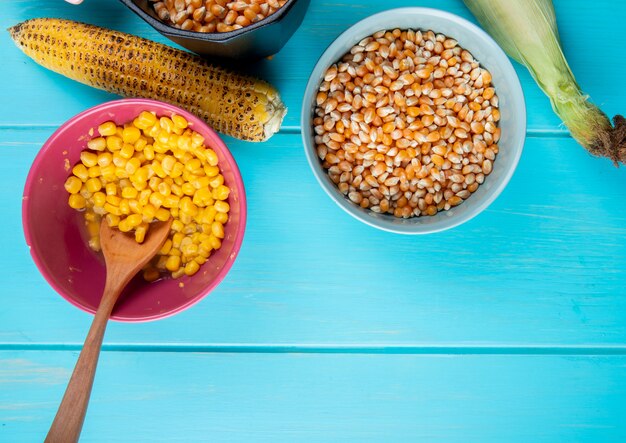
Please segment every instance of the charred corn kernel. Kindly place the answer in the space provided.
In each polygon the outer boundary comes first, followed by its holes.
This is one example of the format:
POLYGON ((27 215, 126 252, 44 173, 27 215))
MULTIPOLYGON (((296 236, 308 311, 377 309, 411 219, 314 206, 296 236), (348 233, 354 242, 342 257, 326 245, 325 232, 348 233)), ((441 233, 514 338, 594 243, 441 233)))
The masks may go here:
POLYGON ((130 214, 130 208, 129 201, 125 199, 122 199, 120 202, 119 208, 121 213, 126 215, 129 214, 130 214))
POLYGON ((111 151, 119 151, 123 146, 123 142, 121 138, 115 135, 111 135, 106 138, 106 142, 107 148, 111 151))
POLYGON ((120 208, 109 203, 105 203, 104 208, 104 210, 108 213, 114 214, 114 215, 118 216, 122 215, 120 208))
POLYGON ((157 121, 156 116, 152 113, 144 111, 133 121, 134 126, 140 129, 147 129, 155 125, 157 121))
POLYGON ((171 272, 173 272, 177 271, 180 267, 181 260, 179 256, 174 256, 170 255, 167 260, 166 263, 166 269, 171 272))
POLYGON ((95 192, 92 197, 93 203, 95 206, 104 207, 105 203, 106 203, 106 197, 105 193, 101 192, 95 192))
POLYGON ((216 176, 209 181, 209 186, 213 187, 211 188, 216 188, 224 184, 224 179, 222 175, 220 174, 216 176))
POLYGON ((142 224, 137 227, 136 226, 135 235, 135 241, 138 243, 143 243, 143 242, 145 238, 148 227, 148 225, 146 224, 142 224))
POLYGON ((72 176, 68 177, 64 185, 64 187, 68 193, 73 194, 77 194, 81 189, 82 185, 82 181, 77 177, 72 175, 72 176))
POLYGON ((154 217, 158 220, 162 221, 166 221, 170 216, 170 211, 164 208, 159 208, 154 215, 154 217))
POLYGON ((101 168, 110 165, 112 162, 112 154, 108 152, 103 152, 97 155, 97 163, 101 168))
POLYGON ((210 243, 213 249, 214 250, 218 250, 221 246, 221 240, 215 236, 213 235, 211 235, 208 240, 210 243))
POLYGON ((215 216, 215 221, 224 224, 228 221, 228 213, 226 212, 218 212, 215 216))
POLYGON ((115 123, 111 121, 108 121, 98 126, 98 131, 101 136, 108 136, 115 135, 117 132, 117 127, 115 123))
POLYGON ((120 220, 120 217, 117 215, 110 213, 108 214, 107 214, 105 218, 107 223, 110 227, 115 227, 119 224, 120 220))
POLYGON ((129 159, 133 156, 134 152, 135 152, 134 147, 132 144, 123 144, 123 145, 120 150, 120 155, 125 159, 129 159))
POLYGON ((129 186, 122 188, 122 193, 121 193, 123 198, 132 199, 136 198, 138 194, 138 191, 133 187, 127 187, 129 186))
POLYGON ((137 158, 132 158, 130 159, 129 159, 125 166, 126 171, 129 175, 129 176, 133 174, 138 171, 141 165, 141 161, 137 158))
POLYGON ((230 188, 227 188, 229 187, 223 185, 219 185, 212 190, 211 195, 215 200, 226 200, 228 197, 230 193, 230 188))
POLYGON ((85 186, 88 191, 92 193, 99 191, 102 189, 102 184, 99 178, 93 177, 95 178, 90 178, 85 182, 85 186))
POLYGON ((159 254, 163 255, 167 255, 170 251, 172 247, 172 243, 171 239, 168 238, 164 243, 160 250, 159 249, 159 254))
POLYGON ((183 222, 179 220, 173 220, 171 227, 172 231, 178 232, 182 232, 185 226, 183 222))
POLYGON ((187 120, 183 117, 179 115, 175 114, 174 114, 171 119, 174 125, 179 128, 183 129, 187 128, 188 124, 187 120))
POLYGON ((185 275, 190 276, 191 276, 198 272, 200 265, 195 261, 189 261, 185 266, 184 271, 185 275))
POLYGON ((128 203, 130 210, 132 213, 141 215, 143 218, 143 208, 136 199, 128 199, 128 203))
POLYGON ((160 275, 160 274, 157 268, 153 267, 149 267, 145 269, 144 268, 142 275, 145 281, 149 282, 153 282, 159 279, 160 275))
POLYGON ((87 145, 88 149, 95 151, 101 151, 105 150, 107 146, 105 137, 97 137, 88 141, 87 145))
POLYGON ((149 202, 156 208, 158 209, 159 208, 163 205, 164 201, 164 197, 160 194, 156 193, 152 193, 149 198, 149 202))
POLYGON ((80 159, 81 161, 86 167, 90 168, 94 166, 98 163, 98 155, 92 152, 86 151, 82 151, 80 155, 80 159))
POLYGON ((128 223, 127 219, 122 219, 118 224, 118 229, 122 232, 129 232, 134 228, 128 223))
POLYGON ((80 194, 71 194, 69 197, 68 203, 71 208, 76 209, 82 209, 86 207, 86 199, 80 194))
POLYGON ((96 165, 88 168, 88 176, 91 178, 97 178, 101 176, 101 169, 100 167, 96 165))
POLYGON ((224 231, 223 226, 220 222, 214 221, 211 226, 211 233, 216 237, 220 239, 224 239, 224 231))
POLYGON ((175 248, 179 248, 184 237, 185 237, 183 233, 178 232, 174 234, 172 238, 172 246, 175 248))
POLYGON ((124 128, 122 132, 122 139, 124 143, 134 144, 138 141, 141 136, 141 132, 138 128, 133 126, 129 126, 129 127, 124 128))
POLYGON ((82 163, 78 163, 80 164, 75 165, 72 170, 72 173, 83 182, 87 181, 89 177, 87 168, 82 163))

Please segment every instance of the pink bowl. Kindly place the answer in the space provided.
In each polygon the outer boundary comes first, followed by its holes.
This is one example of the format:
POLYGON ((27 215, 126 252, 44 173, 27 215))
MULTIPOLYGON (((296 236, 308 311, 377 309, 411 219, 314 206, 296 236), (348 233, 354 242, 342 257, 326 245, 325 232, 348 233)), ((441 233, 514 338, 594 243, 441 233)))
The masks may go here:
POLYGON ((139 322, 165 318, 188 308, 202 299, 221 282, 231 267, 240 249, 244 234, 246 221, 246 203, 244 186, 237 164, 226 146, 216 133, 197 117, 177 107, 157 101, 141 99, 124 99, 106 103, 89 109, 74 117, 60 127, 45 143, 34 161, 27 178, 23 197, 22 214, 25 237, 35 264, 48 282, 66 300, 85 311, 95 313, 104 287, 105 269, 102 256, 90 250, 82 233, 83 214, 68 207, 68 195, 64 188, 64 183, 70 172, 71 167, 79 161, 80 154, 90 137, 89 132, 97 134, 97 127, 109 119, 120 125, 134 119, 142 110, 153 111, 159 116, 181 115, 190 123, 190 127, 204 136, 207 144, 217 153, 225 183, 231 188, 229 221, 225 225, 225 237, 219 250, 213 254, 194 276, 177 279, 165 279, 147 284, 139 275, 132 281, 119 299, 111 318, 118 321, 139 322))

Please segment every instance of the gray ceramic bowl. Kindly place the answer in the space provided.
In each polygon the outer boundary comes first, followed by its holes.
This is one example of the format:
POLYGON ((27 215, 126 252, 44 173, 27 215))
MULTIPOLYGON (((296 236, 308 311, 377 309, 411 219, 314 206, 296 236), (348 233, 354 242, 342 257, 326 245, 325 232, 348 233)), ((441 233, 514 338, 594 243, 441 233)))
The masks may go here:
POLYGON ((360 221, 383 230, 405 234, 423 234, 437 232, 454 227, 472 218, 489 206, 502 191, 512 176, 519 160, 525 140, 526 114, 523 93, 517 76, 510 61, 500 47, 483 30, 464 19, 449 13, 434 9, 414 7, 390 10, 371 16, 355 24, 336 39, 321 56, 309 79, 304 96, 301 119, 304 149, 313 173, 324 190, 341 208, 360 221), (501 138, 498 143, 500 150, 493 165, 493 170, 476 192, 458 206, 438 213, 434 216, 427 216, 402 219, 386 214, 378 214, 354 204, 338 190, 322 166, 315 149, 312 121, 317 91, 327 68, 338 60, 362 39, 378 31, 395 28, 431 30, 437 33, 442 33, 457 40, 461 46, 468 50, 492 75, 493 83, 499 98, 501 138))

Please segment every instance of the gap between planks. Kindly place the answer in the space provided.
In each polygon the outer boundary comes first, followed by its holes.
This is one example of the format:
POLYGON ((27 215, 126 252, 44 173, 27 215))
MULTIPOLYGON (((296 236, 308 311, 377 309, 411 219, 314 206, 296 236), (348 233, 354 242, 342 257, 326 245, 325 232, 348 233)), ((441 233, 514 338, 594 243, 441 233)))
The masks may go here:
MULTIPOLYGON (((591 356, 626 355, 626 345, 589 345, 585 346, 563 345, 442 345, 433 346, 425 345, 367 345, 355 344, 335 345, 313 344, 308 345, 290 344, 133 344, 121 344, 111 343, 102 345, 102 352, 147 352, 170 353, 183 352, 206 353, 291 354, 363 354, 382 355, 386 354, 407 355, 536 355, 591 356)), ((80 351, 83 344, 29 343, 0 343, 0 351, 80 351)))

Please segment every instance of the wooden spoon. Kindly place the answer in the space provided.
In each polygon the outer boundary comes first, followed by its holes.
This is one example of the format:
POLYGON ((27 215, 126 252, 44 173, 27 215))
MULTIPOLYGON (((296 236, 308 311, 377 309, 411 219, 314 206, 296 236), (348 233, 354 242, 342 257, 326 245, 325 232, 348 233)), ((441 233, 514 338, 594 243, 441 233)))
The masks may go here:
POLYGON ((137 243, 133 237, 118 230, 110 228, 104 219, 100 227, 100 241, 106 265, 106 281, 103 295, 63 398, 45 441, 47 443, 69 443, 78 441, 87 408, 106 325, 120 293, 137 272, 157 253, 164 243, 170 231, 171 218, 166 222, 152 223, 143 243, 137 243))

